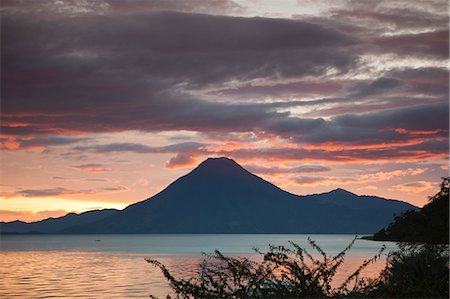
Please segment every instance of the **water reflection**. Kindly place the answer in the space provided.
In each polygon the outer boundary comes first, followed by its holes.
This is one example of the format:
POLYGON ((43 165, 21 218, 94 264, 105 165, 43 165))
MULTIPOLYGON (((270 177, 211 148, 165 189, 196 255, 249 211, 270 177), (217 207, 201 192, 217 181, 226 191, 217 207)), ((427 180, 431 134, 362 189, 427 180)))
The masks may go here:
MULTIPOLYGON (((150 294, 163 298, 170 290, 166 281, 159 270, 146 263, 144 258, 149 257, 157 259, 167 266, 176 277, 194 277, 198 272, 202 256, 198 255, 151 255, 131 253, 75 252, 54 252, 0 252, 0 298, 33 298, 56 297, 82 297, 115 298, 146 297, 150 294)), ((336 277, 336 283, 340 283, 363 262, 364 258, 352 258, 347 260, 343 267, 336 277)), ((370 266, 363 275, 369 277, 376 277, 385 264, 381 261, 370 266)), ((259 256, 246 254, 256 260, 259 256)))
MULTIPOLYGON (((11 238, 1 238, 2 248, 0 252, 0 298, 46 298, 50 297, 113 298, 147 298, 150 294, 163 298, 171 291, 160 270, 146 262, 145 258, 155 259, 163 263, 178 278, 188 278, 198 274, 200 263, 204 257, 199 252, 210 252, 219 247, 225 254, 233 256, 244 256, 256 260, 262 258, 257 254, 251 252, 252 244, 257 245, 264 251, 263 244, 287 244, 287 239, 296 240, 303 246, 307 236, 294 235, 286 236, 275 235, 233 236, 202 235, 192 236, 150 236, 101 236, 102 242, 92 242, 97 236, 23 236, 11 238)), ((374 256, 382 244, 368 241, 358 241, 348 256, 341 270, 337 274, 335 283, 341 282, 359 266, 366 259, 374 256)), ((345 248, 353 236, 322 235, 318 243, 328 254, 335 254, 345 248)), ((383 259, 367 268, 363 275, 367 277, 376 277, 384 266, 383 259)))

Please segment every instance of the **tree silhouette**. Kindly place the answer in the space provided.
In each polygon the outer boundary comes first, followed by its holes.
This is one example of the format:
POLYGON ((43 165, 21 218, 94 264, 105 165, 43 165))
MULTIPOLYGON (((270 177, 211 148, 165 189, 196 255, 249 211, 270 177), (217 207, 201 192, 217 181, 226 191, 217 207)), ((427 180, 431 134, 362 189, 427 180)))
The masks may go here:
POLYGON ((395 217, 393 222, 386 228, 374 234, 373 239, 378 240, 385 240, 434 244, 449 244, 449 177, 443 177, 441 184, 440 191, 434 195, 429 197, 429 203, 418 212, 409 210, 395 217))

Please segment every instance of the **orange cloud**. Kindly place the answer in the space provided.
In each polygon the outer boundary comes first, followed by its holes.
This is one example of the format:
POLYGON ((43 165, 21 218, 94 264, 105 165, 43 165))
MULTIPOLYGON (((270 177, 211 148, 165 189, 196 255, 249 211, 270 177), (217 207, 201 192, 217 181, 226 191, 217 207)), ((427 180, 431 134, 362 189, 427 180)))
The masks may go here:
POLYGON ((8 139, 1 142, 0 143, 0 149, 11 150, 16 150, 20 149, 20 144, 14 141, 14 139, 8 139))
MULTIPOLYGON (((351 178, 339 177, 329 177, 311 176, 289 177, 286 178, 282 185, 287 186, 291 185, 302 186, 333 186, 340 185, 338 186, 353 184, 361 184, 376 183, 382 181, 390 180, 397 177, 414 176, 422 173, 426 171, 426 168, 409 168, 405 170, 398 170, 365 174, 357 176, 351 178)), ((375 186, 368 186, 365 188, 374 190, 378 187, 375 186)))
POLYGON ((85 164, 73 166, 73 167, 83 171, 94 172, 105 172, 112 171, 112 168, 109 168, 105 167, 101 164, 98 164, 92 163, 90 164, 85 164))
POLYGON ((426 168, 409 168, 405 170, 398 170, 383 172, 379 172, 360 176, 356 179, 362 183, 373 182, 385 180, 389 180, 395 177, 409 176, 413 176, 418 175, 423 173, 428 169, 426 168))
POLYGON ((169 160, 166 164, 166 168, 171 169, 176 169, 183 168, 192 167, 196 166, 199 162, 197 158, 194 156, 189 154, 185 154, 179 153, 174 157, 169 160))
POLYGON ((378 187, 372 185, 369 185, 359 188, 361 190, 378 190, 378 187))
POLYGON ((309 144, 304 146, 303 148, 309 150, 324 150, 330 152, 334 152, 346 150, 356 150, 375 149, 379 149, 394 148, 402 146, 416 145, 422 143, 428 139, 413 139, 415 140, 410 140, 391 142, 381 143, 359 144, 343 143, 327 142, 316 144, 309 144))
POLYGON ((416 182, 411 182, 394 186, 391 189, 403 192, 407 192, 420 193, 433 189, 437 189, 437 185, 435 182, 425 181, 414 181, 416 182))
POLYGON ((421 131, 417 131, 409 130, 401 128, 396 128, 391 130, 401 134, 412 135, 412 136, 421 135, 435 135, 439 133, 445 133, 449 131, 447 130, 439 129, 427 131, 423 130, 421 131))

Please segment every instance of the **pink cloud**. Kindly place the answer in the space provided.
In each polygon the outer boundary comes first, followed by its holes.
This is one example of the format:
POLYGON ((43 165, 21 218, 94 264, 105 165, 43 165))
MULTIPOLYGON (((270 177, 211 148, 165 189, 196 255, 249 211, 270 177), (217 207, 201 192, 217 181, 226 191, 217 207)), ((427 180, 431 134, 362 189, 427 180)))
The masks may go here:
POLYGON ((169 160, 166 164, 166 168, 170 169, 174 169, 192 167, 197 165, 198 163, 198 159, 194 156, 189 154, 185 154, 179 153, 174 157, 169 160))
POLYGON ((411 182, 397 185, 392 187, 392 189, 403 192, 407 192, 420 193, 431 190, 437 188, 437 184, 435 182, 425 181, 414 181, 416 182, 411 182))

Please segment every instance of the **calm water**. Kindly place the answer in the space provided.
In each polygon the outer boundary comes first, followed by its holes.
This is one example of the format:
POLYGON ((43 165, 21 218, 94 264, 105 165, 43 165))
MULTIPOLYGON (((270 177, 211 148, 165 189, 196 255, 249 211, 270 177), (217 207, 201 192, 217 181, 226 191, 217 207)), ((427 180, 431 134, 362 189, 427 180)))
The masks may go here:
MULTIPOLYGON (((246 256, 256 260, 260 257, 251 250, 256 247, 263 251, 268 250, 268 244, 287 246, 290 240, 313 252, 307 242, 308 236, 315 240, 327 254, 336 254, 345 248, 355 235, 53 235, 49 236, 37 235, 0 236, 0 298, 76 298, 147 298, 151 294, 163 298, 170 290, 161 272, 146 262, 143 258, 152 258, 161 261, 178 277, 191 277, 197 273, 202 257, 201 252, 211 252, 217 249, 231 256, 246 256)), ((347 257, 346 262, 336 278, 336 284, 360 265, 363 260, 373 257, 384 243, 357 240, 347 257)), ((375 277, 384 266, 384 261, 380 261, 367 269, 364 276, 375 277)), ((387 242, 387 251, 396 249, 395 243, 387 242)))

